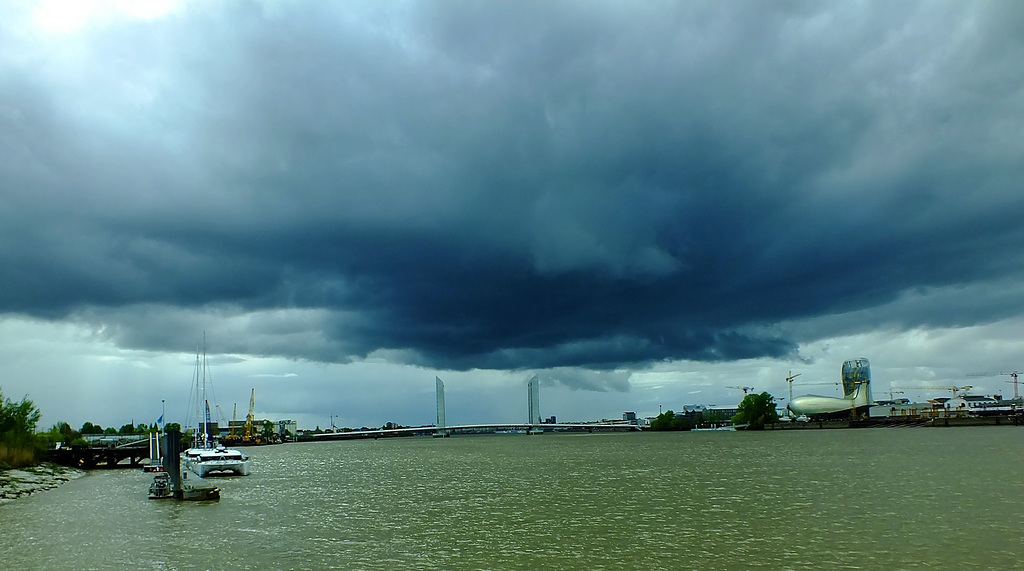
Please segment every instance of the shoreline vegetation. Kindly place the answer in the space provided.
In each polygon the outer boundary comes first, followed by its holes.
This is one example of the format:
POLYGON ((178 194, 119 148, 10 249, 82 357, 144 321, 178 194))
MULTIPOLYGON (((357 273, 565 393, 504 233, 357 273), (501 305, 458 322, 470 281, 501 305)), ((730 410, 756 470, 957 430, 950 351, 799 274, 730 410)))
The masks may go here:
MULTIPOLYGON (((40 410, 26 396, 17 403, 5 397, 0 389, 0 471, 38 466, 48 458, 48 452, 58 447, 87 447, 91 444, 87 438, 110 436, 123 436, 127 435, 144 437, 149 433, 158 432, 158 424, 127 424, 118 429, 110 427, 104 428, 91 422, 85 422, 80 430, 75 430, 66 422, 58 422, 48 430, 37 433, 37 426, 41 416, 40 410)), ((177 427, 177 423, 168 423, 167 430, 177 427)))
POLYGON ((40 411, 36 408, 33 402, 26 397, 17 403, 4 397, 0 390, 0 469, 9 468, 19 468, 39 464, 46 443, 36 434, 36 427, 41 415, 40 411))

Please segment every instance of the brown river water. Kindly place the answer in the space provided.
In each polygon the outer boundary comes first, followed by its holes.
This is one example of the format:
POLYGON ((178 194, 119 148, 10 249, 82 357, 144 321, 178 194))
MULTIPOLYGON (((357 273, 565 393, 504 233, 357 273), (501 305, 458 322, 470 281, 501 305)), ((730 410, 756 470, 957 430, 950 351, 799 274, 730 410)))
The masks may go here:
POLYGON ((0 568, 5 569, 785 569, 1024 569, 1024 427, 970 427, 732 432, 510 435, 458 436, 446 439, 410 438, 290 444, 252 448, 253 474, 244 478, 217 478, 223 496, 217 503, 146 499, 151 477, 136 470, 95 471, 54 489, 0 505, 0 568))

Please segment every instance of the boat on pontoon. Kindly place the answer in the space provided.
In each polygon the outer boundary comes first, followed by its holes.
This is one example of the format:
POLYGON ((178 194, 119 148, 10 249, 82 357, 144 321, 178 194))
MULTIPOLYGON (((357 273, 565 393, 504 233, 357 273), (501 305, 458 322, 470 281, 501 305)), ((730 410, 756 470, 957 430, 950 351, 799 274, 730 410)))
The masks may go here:
POLYGON ((197 422, 192 446, 180 454, 181 466, 202 478, 213 475, 234 475, 243 476, 250 475, 251 459, 239 450, 228 448, 218 443, 215 434, 211 434, 211 423, 209 402, 206 397, 207 379, 207 360, 204 335, 204 345, 201 354, 197 351, 196 366, 194 375, 197 406, 197 419, 204 419, 197 422))
POLYGON ((181 455, 183 465, 200 477, 206 477, 210 475, 236 475, 243 476, 248 475, 251 465, 251 459, 239 450, 231 449, 215 443, 212 447, 195 447, 187 449, 181 455))

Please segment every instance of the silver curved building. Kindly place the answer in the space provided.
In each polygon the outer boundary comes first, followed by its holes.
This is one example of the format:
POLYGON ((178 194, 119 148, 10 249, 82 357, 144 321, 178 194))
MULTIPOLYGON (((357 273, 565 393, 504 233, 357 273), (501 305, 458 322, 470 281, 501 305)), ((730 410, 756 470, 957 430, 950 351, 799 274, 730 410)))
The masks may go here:
POLYGON ((843 363, 841 375, 844 397, 831 397, 815 395, 803 395, 793 398, 788 407, 793 414, 817 418, 847 418, 861 414, 866 414, 870 406, 874 404, 870 384, 870 364, 867 358, 858 358, 848 360, 843 363))

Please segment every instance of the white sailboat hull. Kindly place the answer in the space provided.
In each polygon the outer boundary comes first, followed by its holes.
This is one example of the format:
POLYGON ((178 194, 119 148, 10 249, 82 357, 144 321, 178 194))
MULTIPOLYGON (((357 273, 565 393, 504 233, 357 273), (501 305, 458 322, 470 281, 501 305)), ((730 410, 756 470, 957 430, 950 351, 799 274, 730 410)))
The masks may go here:
POLYGON ((237 450, 218 447, 211 449, 203 449, 191 448, 182 453, 181 458, 182 466, 201 477, 206 477, 210 475, 231 475, 244 476, 249 475, 251 467, 251 459, 237 450))

